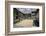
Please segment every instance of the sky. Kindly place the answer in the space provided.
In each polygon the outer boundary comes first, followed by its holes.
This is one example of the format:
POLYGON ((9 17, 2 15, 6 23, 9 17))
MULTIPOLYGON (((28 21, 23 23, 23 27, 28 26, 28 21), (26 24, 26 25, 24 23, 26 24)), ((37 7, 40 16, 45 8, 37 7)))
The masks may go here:
POLYGON ((17 8, 17 10, 18 10, 25 14, 31 13, 32 11, 36 11, 36 9, 34 8, 17 8))

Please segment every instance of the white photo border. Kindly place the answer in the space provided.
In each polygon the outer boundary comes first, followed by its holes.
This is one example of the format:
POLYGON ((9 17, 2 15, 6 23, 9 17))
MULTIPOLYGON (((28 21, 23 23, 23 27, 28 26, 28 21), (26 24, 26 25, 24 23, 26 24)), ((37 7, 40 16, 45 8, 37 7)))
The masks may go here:
POLYGON ((33 31, 42 30, 42 6, 38 6, 26 5, 10 5, 10 32, 19 31, 33 31), (40 9, 39 12, 39 24, 40 26, 39 27, 35 27, 25 28, 13 28, 13 8, 23 8, 21 7, 26 8, 37 8, 35 9, 39 8, 40 9), (19 29, 19 30, 18 31, 18 29, 19 29))

